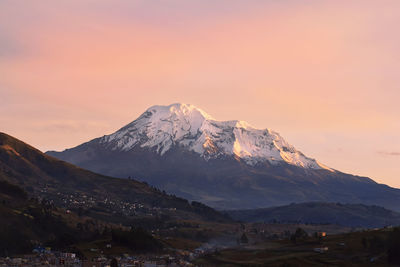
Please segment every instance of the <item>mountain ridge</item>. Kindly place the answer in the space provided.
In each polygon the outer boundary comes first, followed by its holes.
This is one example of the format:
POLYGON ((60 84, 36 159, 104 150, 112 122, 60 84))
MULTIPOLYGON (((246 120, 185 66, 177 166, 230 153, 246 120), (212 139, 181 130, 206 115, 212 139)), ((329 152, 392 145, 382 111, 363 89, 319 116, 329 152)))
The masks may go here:
POLYGON ((175 104, 167 106, 153 106, 146 110, 139 118, 112 134, 97 138, 62 152, 49 151, 48 154, 87 169, 107 175, 122 178, 133 177, 140 180, 187 199, 199 201, 218 209, 249 209, 283 205, 295 202, 305 202, 312 201, 375 204, 391 209, 399 210, 400 190, 378 184, 370 178, 351 175, 320 165, 316 160, 308 158, 289 144, 278 134, 270 130, 257 130, 247 124, 236 121, 219 122, 211 120, 211 116, 191 105, 175 104), (237 139, 242 149, 234 150, 237 139), (252 157, 247 157, 245 151, 249 152, 252 157))

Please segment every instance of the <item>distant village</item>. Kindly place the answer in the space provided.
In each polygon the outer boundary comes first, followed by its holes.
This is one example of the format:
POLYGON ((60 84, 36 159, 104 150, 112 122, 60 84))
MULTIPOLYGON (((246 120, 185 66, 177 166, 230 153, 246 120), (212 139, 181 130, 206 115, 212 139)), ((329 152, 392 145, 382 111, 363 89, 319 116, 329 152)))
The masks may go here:
POLYGON ((118 214, 122 216, 154 216, 161 215, 166 213, 170 214, 175 212, 177 208, 166 208, 154 206, 150 207, 142 203, 136 202, 132 203, 130 202, 126 202, 106 196, 99 196, 87 195, 83 193, 69 193, 57 192, 57 194, 48 194, 46 186, 41 190, 40 195, 48 197, 49 204, 52 205, 57 201, 57 206, 65 209, 68 214, 71 210, 75 210, 79 213, 82 213, 95 207, 108 210, 114 214, 118 214))
POLYGON ((135 256, 126 254, 110 259, 103 256, 95 257, 89 260, 82 260, 77 257, 75 253, 52 251, 50 247, 44 248, 38 247, 33 250, 32 254, 11 258, 0 258, 0 267, 13 267, 48 266, 83 267, 113 267, 113 263, 120 267, 142 267, 183 266, 195 266, 190 261, 203 254, 205 250, 199 249, 193 252, 182 250, 177 250, 174 254, 154 255, 135 255, 135 256))

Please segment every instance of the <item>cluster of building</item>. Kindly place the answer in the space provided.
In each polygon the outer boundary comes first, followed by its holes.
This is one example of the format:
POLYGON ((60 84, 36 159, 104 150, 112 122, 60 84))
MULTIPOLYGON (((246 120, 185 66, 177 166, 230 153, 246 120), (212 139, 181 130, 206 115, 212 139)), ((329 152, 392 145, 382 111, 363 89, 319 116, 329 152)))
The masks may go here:
POLYGON ((63 207, 67 210, 76 210, 81 209, 82 211, 89 210, 94 207, 99 208, 105 209, 115 214, 116 213, 126 216, 154 216, 168 213, 169 214, 176 211, 176 208, 164 208, 155 206, 149 207, 143 203, 133 202, 127 202, 105 196, 96 196, 88 195, 80 193, 68 193, 58 192, 56 196, 52 195, 47 195, 47 189, 43 187, 41 193, 48 196, 50 204, 57 203, 57 206, 63 207))
POLYGON ((125 255, 110 258, 102 255, 86 260, 79 259, 75 253, 65 252, 56 252, 51 250, 51 248, 46 248, 38 247, 33 250, 31 254, 18 257, 8 258, 0 258, 0 267, 22 267, 41 266, 64 267, 113 267, 113 261, 117 263, 119 267, 167 267, 194 266, 191 262, 208 251, 205 249, 197 249, 193 251, 185 250, 176 250, 169 254, 158 255, 158 254, 133 255, 123 254, 125 255))
POLYGON ((83 263, 80 259, 78 259, 74 253, 70 253, 52 252, 51 250, 47 249, 38 253, 38 249, 34 249, 35 253, 34 254, 26 255, 20 257, 8 258, 10 257, 4 258, 0 258, 0 267, 13 267, 48 266, 60 266, 77 267, 81 267, 83 263))
MULTIPOLYGON (((194 266, 187 257, 172 256, 168 255, 150 256, 151 255, 143 256, 133 256, 125 255, 121 257, 116 257, 115 259, 118 264, 118 266, 123 267, 176 267, 185 266, 189 267, 194 266)), ((104 267, 111 266, 112 262, 112 259, 108 259, 104 257, 98 257, 91 260, 86 260, 82 262, 82 267, 104 267)))
MULTIPOLYGON (((25 267, 40 266, 63 267, 112 267, 112 259, 101 257, 94 258, 90 260, 81 260, 73 256, 66 256, 65 254, 75 255, 73 253, 57 254, 50 253, 45 255, 35 255, 35 254, 12 258, 0 258, 0 267, 25 267)), ((165 267, 195 266, 189 261, 182 258, 172 257, 168 256, 148 257, 136 257, 132 256, 124 257, 116 257, 115 259, 119 267, 165 267)))

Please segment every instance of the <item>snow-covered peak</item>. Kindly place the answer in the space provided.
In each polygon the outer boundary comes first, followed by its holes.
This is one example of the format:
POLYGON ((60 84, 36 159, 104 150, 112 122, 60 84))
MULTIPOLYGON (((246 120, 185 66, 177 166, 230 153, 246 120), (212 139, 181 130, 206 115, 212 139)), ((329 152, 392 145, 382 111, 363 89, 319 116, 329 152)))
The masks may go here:
POLYGON ((167 106, 157 105, 151 107, 146 110, 146 112, 151 112, 156 116, 169 116, 174 115, 180 117, 185 116, 183 117, 188 117, 191 119, 201 119, 201 118, 205 119, 214 120, 215 119, 199 108, 198 108, 193 105, 180 103, 176 103, 167 106))
POLYGON ((200 109, 192 105, 184 104, 173 104, 166 106, 153 106, 148 109, 137 119, 111 135, 104 136, 101 140, 102 144, 109 145, 114 150, 128 151, 137 147, 154 149, 158 154, 163 155, 174 146, 180 147, 199 154, 206 160, 223 156, 234 156, 243 159, 247 164, 252 165, 267 161, 273 164, 284 162, 301 167, 316 169, 330 169, 313 159, 307 157, 290 145, 277 133, 268 129, 256 129, 244 121, 218 121, 200 109))

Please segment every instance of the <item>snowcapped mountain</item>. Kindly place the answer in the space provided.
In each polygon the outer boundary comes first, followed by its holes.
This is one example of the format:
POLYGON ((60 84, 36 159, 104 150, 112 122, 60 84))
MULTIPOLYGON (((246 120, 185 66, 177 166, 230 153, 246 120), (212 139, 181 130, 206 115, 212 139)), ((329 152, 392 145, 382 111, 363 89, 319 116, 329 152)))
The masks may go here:
POLYGON ((152 106, 137 119, 113 134, 102 137, 100 142, 107 145, 113 150, 128 151, 133 149, 137 146, 153 149, 162 156, 175 145, 197 153, 207 160, 224 156, 234 156, 243 160, 251 166, 267 161, 272 164, 277 164, 284 162, 301 167, 313 169, 326 169, 331 170, 314 159, 308 158, 288 143, 277 133, 268 129, 256 129, 244 121, 218 121, 200 109, 192 105, 182 104, 174 104, 167 106, 152 106))
POLYGON ((321 201, 326 202, 361 203, 371 205, 380 205, 390 209, 399 210, 400 190, 381 185, 368 178, 350 175, 329 168, 306 156, 289 144, 277 133, 268 129, 263 130, 257 129, 242 121, 219 121, 192 105, 174 104, 167 106, 154 106, 149 108, 138 118, 114 133, 100 137, 61 152, 49 151, 47 154, 89 170, 109 176, 125 178, 131 177, 148 183, 168 192, 188 199, 202 202, 210 206, 221 209, 247 209, 283 205, 295 202, 321 201))

